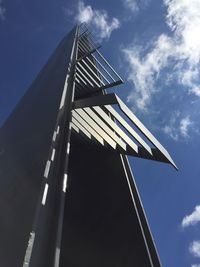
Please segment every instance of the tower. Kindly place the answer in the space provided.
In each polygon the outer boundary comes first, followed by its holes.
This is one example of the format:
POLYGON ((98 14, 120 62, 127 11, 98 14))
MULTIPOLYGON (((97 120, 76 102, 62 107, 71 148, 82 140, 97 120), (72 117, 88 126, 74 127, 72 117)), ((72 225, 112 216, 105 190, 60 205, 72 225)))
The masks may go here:
POLYGON ((107 266, 111 267, 122 266, 157 267, 161 266, 137 189, 126 155, 169 163, 176 168, 175 164, 166 150, 123 102, 117 95, 107 93, 108 89, 123 83, 122 79, 99 51, 99 46, 95 41, 87 26, 83 24, 74 28, 61 42, 47 63, 2 128, 0 133, 1 161, 1 203, 2 218, 0 225, 2 231, 0 243, 0 264, 5 267, 17 266, 42 267, 58 267, 71 266, 92 267, 107 266))

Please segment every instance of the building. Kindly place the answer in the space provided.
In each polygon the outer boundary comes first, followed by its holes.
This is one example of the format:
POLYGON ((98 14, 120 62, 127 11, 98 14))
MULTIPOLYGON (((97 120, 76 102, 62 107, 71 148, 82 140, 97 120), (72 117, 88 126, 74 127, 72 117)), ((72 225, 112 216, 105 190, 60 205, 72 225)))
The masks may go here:
POLYGON ((1 216, 0 225, 1 232, 0 247, 0 265, 6 267, 22 267, 52 267, 76 266, 87 267, 120 267, 124 266, 151 267, 157 267, 161 266, 137 189, 128 161, 127 155, 165 162, 176 166, 167 151, 115 94, 108 94, 106 90, 123 82, 121 78, 101 54, 99 48, 87 26, 83 24, 74 28, 61 42, 47 63, 8 119, 0 131, 0 174, 1 178, 0 193, 1 216))

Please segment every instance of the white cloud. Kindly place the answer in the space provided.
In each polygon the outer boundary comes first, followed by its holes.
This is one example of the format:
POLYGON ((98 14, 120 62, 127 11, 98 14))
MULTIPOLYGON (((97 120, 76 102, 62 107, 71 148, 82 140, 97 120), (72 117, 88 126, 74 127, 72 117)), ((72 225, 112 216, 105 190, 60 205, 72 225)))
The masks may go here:
POLYGON ((192 123, 189 116, 188 116, 184 118, 180 121, 180 131, 182 135, 182 136, 187 137, 188 137, 188 132, 189 128, 192 124, 192 123))
POLYGON ((190 267, 200 267, 200 264, 195 264, 190 267))
POLYGON ((174 140, 177 141, 179 137, 179 134, 177 130, 178 126, 177 125, 177 120, 180 114, 179 113, 180 112, 173 114, 173 115, 170 119, 168 124, 163 127, 163 131, 166 135, 170 137, 174 140))
POLYGON ((139 56, 144 52, 142 47, 134 46, 124 49, 123 51, 128 62, 130 66, 130 70, 128 78, 134 85, 135 91, 132 91, 128 98, 128 102, 129 101, 137 98, 136 103, 139 108, 145 110, 148 103, 150 103, 151 97, 154 92, 155 94, 155 81, 159 78, 160 70, 164 68, 167 65, 169 57, 170 57, 173 46, 172 42, 170 38, 163 34, 159 36, 159 37, 155 43, 153 48, 150 53, 148 53, 143 57, 139 56))
POLYGON ((132 13, 136 13, 142 8, 147 6, 150 1, 151 0, 124 0, 122 1, 124 6, 124 7, 131 11, 132 13))
POLYGON ((189 249, 190 253, 194 256, 200 258, 200 241, 194 241, 190 244, 189 249))
POLYGON ((169 125, 165 125, 163 128, 163 132, 167 135, 171 137, 173 140, 177 141, 179 137, 179 135, 178 135, 176 130, 173 126, 169 125))
POLYGON ((79 23, 83 23, 84 22, 92 25, 94 29, 95 27, 95 31, 100 39, 107 39, 111 36, 112 31, 117 29, 120 27, 120 23, 118 19, 116 18, 109 19, 107 12, 105 10, 101 10, 93 9, 91 5, 85 5, 83 1, 79 1, 78 6, 78 15, 77 13, 76 19, 79 23))
POLYGON ((181 116, 181 113, 176 111, 173 114, 166 125, 162 128, 163 132, 176 141, 180 139, 181 138, 189 138, 189 131, 193 123, 190 118, 189 116, 181 116))
POLYGON ((84 2, 80 1, 78 4, 78 13, 77 18, 78 22, 83 23, 83 22, 90 23, 94 16, 94 12, 91 6, 89 6, 91 5, 85 6, 84 2))
POLYGON ((134 13, 139 11, 139 7, 137 1, 135 0, 124 0, 123 3, 125 7, 133 12, 134 12, 134 13))
POLYGON ((130 67, 128 79, 134 84, 134 89, 129 96, 128 99, 134 101, 139 108, 145 110, 151 101, 152 95, 156 93, 159 89, 155 90, 156 83, 160 77, 161 72, 168 67, 173 74, 173 79, 176 79, 179 84, 187 88, 189 93, 200 97, 200 88, 199 84, 200 70, 199 66, 200 60, 200 0, 162 0, 167 9, 166 23, 171 31, 171 35, 162 34, 148 47, 139 46, 135 43, 130 47, 123 49, 124 55, 130 67))
POLYGON ((5 20, 5 16, 6 10, 4 6, 3 8, 2 1, 2 0, 0 0, 0 20, 5 20))
POLYGON ((199 221, 200 223, 200 205, 199 205, 197 206, 196 206, 194 210, 190 215, 186 215, 183 219, 181 224, 183 228, 188 227, 186 226, 191 226, 196 225, 199 221))

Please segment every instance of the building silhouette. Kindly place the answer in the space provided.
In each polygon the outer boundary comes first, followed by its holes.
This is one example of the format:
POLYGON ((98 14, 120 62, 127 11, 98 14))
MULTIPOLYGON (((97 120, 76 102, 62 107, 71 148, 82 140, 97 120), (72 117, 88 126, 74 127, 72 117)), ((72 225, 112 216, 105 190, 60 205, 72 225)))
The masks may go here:
POLYGON ((175 164, 165 149, 116 94, 110 94, 108 89, 123 83, 122 79, 99 51, 100 46, 95 42, 92 34, 86 25, 82 24, 76 27, 64 38, 1 129, 0 134, 0 202, 1 208, 0 233, 0 266, 9 267, 80 267, 161 267, 160 262, 147 221, 127 156, 131 156, 169 163, 176 168, 175 164))

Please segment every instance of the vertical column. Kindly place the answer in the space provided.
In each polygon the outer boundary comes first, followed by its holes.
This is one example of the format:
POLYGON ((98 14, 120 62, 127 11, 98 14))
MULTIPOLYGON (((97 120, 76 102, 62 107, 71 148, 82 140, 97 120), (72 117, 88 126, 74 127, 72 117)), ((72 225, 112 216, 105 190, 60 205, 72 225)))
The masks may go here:
POLYGON ((52 139, 52 143, 46 165, 44 172, 44 176, 39 197, 37 208, 33 225, 25 255, 23 267, 51 267, 59 266, 59 256, 60 242, 62 230, 62 219, 64 206, 63 181, 66 185, 66 178, 65 173, 67 173, 67 165, 69 153, 70 133, 71 109, 74 96, 74 84, 75 66, 77 50, 77 45, 78 27, 76 27, 74 34, 74 40, 71 52, 71 56, 67 71, 67 73, 62 96, 56 124, 52 139), (64 174, 64 182, 63 179, 63 172, 64 174))
POLYGON ((54 267, 59 267, 60 259, 60 253, 62 237, 62 233, 64 216, 64 211, 65 201, 67 186, 68 170, 69 160, 70 146, 71 128, 72 108, 74 99, 75 89, 76 64, 78 49, 78 35, 79 27, 77 26, 75 41, 73 49, 73 52, 71 60, 72 64, 70 67, 70 71, 69 84, 71 86, 70 90, 67 90, 66 93, 65 99, 61 104, 60 109, 62 109, 64 105, 65 109, 65 114, 64 133, 65 131, 64 137, 66 141, 65 145, 64 146, 65 148, 63 156, 65 160, 64 162, 62 178, 62 182, 60 186, 60 201, 58 219, 58 223, 56 237, 56 245, 54 259, 54 267))
POLYGON ((161 263, 152 237, 148 223, 142 203, 133 175, 130 167, 129 164, 127 156, 121 154, 120 156, 126 177, 129 189, 133 203, 134 208, 137 214, 138 221, 140 225, 140 228, 143 238, 146 249, 149 259, 149 261, 152 267, 161 267, 161 263))

